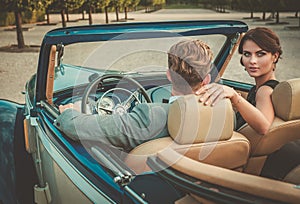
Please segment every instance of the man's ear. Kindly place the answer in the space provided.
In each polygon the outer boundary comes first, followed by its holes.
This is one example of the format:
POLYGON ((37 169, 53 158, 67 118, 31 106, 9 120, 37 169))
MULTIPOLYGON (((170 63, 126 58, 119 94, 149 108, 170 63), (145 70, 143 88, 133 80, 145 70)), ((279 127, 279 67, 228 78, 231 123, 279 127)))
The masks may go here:
POLYGON ((167 78, 171 83, 172 81, 170 71, 170 69, 167 69, 166 73, 167 77, 167 78))
POLYGON ((204 79, 203 78, 202 85, 204 85, 209 84, 211 80, 211 75, 209 74, 208 73, 204 79))

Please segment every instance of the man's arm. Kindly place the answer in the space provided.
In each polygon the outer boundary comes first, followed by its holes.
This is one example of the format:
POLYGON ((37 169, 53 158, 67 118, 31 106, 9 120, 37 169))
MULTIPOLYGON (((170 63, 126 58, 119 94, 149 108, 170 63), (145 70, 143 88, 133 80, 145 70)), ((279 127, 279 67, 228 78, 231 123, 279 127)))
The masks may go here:
POLYGON ((82 114, 71 108, 69 108, 62 112, 56 121, 56 126, 69 137, 74 140, 93 140, 111 144, 117 147, 121 147, 127 150, 129 150, 146 141, 168 135, 167 122, 169 104, 138 104, 130 113, 126 113, 122 115, 98 115, 82 114))

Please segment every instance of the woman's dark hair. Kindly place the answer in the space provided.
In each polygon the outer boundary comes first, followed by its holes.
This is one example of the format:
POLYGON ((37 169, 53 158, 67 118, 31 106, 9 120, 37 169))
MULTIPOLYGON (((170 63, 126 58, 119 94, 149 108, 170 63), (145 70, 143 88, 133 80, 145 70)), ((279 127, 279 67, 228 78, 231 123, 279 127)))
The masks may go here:
MULTIPOLYGON (((279 38, 276 34, 275 32, 268 28, 264 27, 258 27, 250 30, 243 36, 239 45, 238 51, 241 55, 243 53, 243 49, 244 43, 248 40, 250 40, 257 44, 258 46, 264 50, 273 54, 277 53, 279 54, 278 58, 280 58, 282 51, 279 38)), ((277 59, 275 63, 277 63, 279 59, 277 59)), ((241 65, 242 63, 242 59, 241 61, 241 65)))

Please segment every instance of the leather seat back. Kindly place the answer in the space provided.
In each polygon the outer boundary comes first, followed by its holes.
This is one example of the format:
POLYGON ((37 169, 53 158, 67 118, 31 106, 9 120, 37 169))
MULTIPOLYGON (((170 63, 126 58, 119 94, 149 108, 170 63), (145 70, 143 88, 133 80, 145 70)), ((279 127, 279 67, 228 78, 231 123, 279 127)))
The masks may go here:
POLYGON ((272 94, 272 100, 275 112, 275 118, 267 134, 263 135, 259 134, 248 125, 238 131, 246 136, 249 140, 251 145, 251 156, 260 156, 269 154, 279 149, 281 146, 290 141, 300 138, 300 85, 300 78, 297 78, 279 83, 275 88, 272 94))
POLYGON ((227 140, 232 136, 233 132, 234 118, 232 106, 228 99, 220 101, 213 107, 203 105, 203 103, 199 103, 199 98, 194 95, 187 95, 179 98, 174 102, 170 108, 168 118, 168 128, 170 135, 173 139, 173 140, 179 144, 193 144, 207 142, 213 142, 227 140))
POLYGON ((250 154, 253 162, 255 158, 257 161, 260 160, 259 162, 249 163, 246 171, 255 174, 259 174, 266 158, 270 154, 277 150, 281 147, 288 142, 293 140, 300 139, 300 78, 280 82, 277 86, 276 86, 272 94, 272 100, 275 112, 275 118, 267 134, 263 135, 258 134, 257 132, 248 125, 242 128, 239 132, 246 136, 250 142, 251 146, 251 150, 250 154), (259 156, 262 159, 258 159, 259 156))
POLYGON ((240 169, 246 164, 249 154, 249 142, 245 137, 238 133, 233 131, 234 117, 231 102, 227 99, 219 102, 214 107, 208 106, 204 106, 203 103, 199 103, 199 97, 192 95, 187 95, 179 98, 171 105, 168 116, 168 126, 170 137, 167 137, 149 141, 137 147, 131 151, 125 160, 126 164, 138 174, 150 170, 146 163, 147 157, 162 151, 166 148, 170 147, 181 154, 193 159, 199 161, 230 169, 240 169))

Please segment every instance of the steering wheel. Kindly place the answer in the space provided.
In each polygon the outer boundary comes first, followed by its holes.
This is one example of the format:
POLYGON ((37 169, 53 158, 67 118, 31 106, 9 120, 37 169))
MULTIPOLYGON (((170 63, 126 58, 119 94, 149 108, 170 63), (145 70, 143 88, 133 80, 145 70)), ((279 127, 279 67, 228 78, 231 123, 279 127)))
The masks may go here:
MULTIPOLYGON (((108 75, 100 76, 94 79, 86 88, 84 92, 81 105, 81 109, 82 113, 87 113, 87 106, 89 102, 89 96, 93 89, 94 91, 96 86, 97 90, 103 86, 103 81, 107 79, 114 78, 119 79, 119 80, 123 79, 137 87, 134 91, 130 91, 126 89, 122 89, 125 91, 130 93, 130 95, 125 101, 125 102, 117 104, 114 109, 115 110, 111 110, 103 108, 104 111, 107 111, 113 113, 121 113, 121 114, 128 109, 128 104, 137 99, 138 103, 141 103, 137 98, 135 94, 136 93, 138 92, 142 94, 142 95, 145 99, 147 103, 152 103, 152 101, 146 91, 140 83, 133 79, 120 74, 110 74, 108 75)), ((121 89, 119 88, 114 88, 106 92, 107 93, 115 89, 121 89)))

